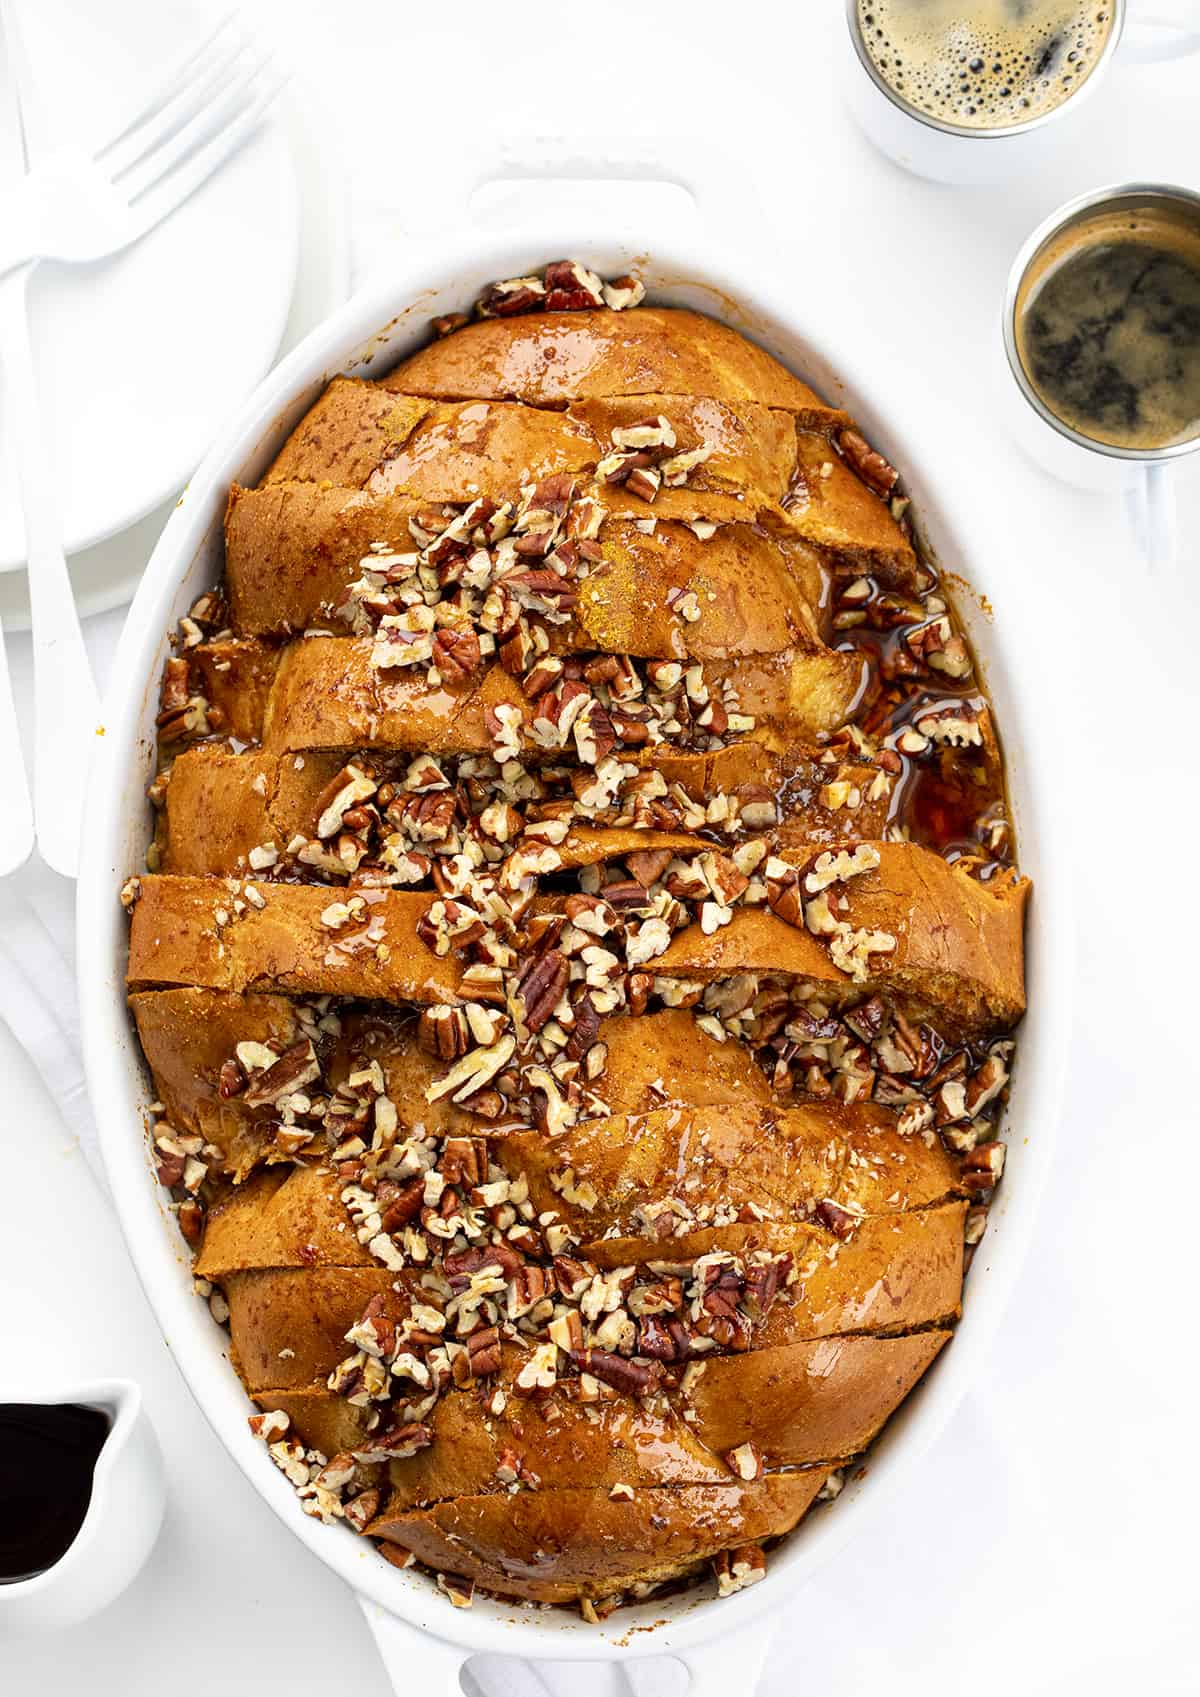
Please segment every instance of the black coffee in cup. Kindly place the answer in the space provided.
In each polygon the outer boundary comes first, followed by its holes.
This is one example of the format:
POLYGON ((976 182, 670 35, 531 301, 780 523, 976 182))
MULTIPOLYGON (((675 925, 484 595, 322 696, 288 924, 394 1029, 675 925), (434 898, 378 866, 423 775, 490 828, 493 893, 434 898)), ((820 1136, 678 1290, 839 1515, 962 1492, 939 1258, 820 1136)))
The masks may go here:
POLYGON ((938 122, 971 129, 1001 129, 1030 122, 1056 110, 1085 82, 1104 54, 1113 27, 1114 7, 1099 0, 857 0, 857 20, 860 37, 881 79, 907 104, 938 122))
POLYGON ((1200 435, 1200 222, 1161 204, 1142 208, 1102 210, 1065 228, 1034 257, 1017 294, 1015 316, 1017 352, 1028 381, 1049 412, 1084 437, 1123 449, 1154 452, 1200 435))

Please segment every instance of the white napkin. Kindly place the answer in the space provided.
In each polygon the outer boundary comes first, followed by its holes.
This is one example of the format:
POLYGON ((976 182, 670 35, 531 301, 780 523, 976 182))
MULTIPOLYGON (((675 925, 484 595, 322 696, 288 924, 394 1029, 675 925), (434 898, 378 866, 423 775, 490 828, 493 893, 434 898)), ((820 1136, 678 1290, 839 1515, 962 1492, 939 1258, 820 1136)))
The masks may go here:
POLYGON ((109 1193, 87 1094, 80 1053, 80 1031, 74 975, 74 885, 57 875, 36 858, 0 886, 0 1016, 24 1050, 29 1054, 102 1191, 109 1193))

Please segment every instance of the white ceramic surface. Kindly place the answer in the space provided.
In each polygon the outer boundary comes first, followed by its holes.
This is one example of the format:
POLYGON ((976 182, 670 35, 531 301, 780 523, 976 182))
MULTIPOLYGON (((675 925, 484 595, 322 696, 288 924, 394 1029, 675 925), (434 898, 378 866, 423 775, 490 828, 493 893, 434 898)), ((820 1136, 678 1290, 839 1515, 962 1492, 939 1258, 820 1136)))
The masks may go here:
POLYGON ((1054 772, 1045 742, 1034 735, 1049 669, 1037 625, 1007 596, 1004 564, 977 535, 967 501, 942 483, 938 439, 907 428, 902 391, 886 395, 878 364, 855 366, 852 314, 836 336, 817 326, 794 279, 783 287, 754 267, 723 263, 689 219, 667 220, 660 209, 652 231, 615 218, 609 238, 596 240, 594 219, 531 217, 490 238, 478 230, 393 266, 283 363, 241 410, 194 477, 157 547, 124 630, 103 753, 93 775, 86 831, 88 850, 79 886, 79 982, 86 1065, 111 1184, 129 1247, 168 1342, 213 1427, 261 1494, 310 1549, 388 1617, 381 1643, 392 1667, 449 1679, 464 1656, 479 1650, 563 1660, 678 1655, 711 1690, 729 1689, 731 1669, 719 1667, 712 1640, 762 1625, 833 1550, 884 1509, 892 1486, 930 1443, 979 1372, 1027 1243, 1052 1148, 1069 1014, 1070 910, 1057 844, 1040 829, 1054 772), (227 1341, 192 1293, 190 1271, 151 1172, 142 1126, 151 1093, 122 995, 127 928, 115 894, 123 878, 141 867, 150 824, 144 791, 152 742, 156 681, 170 626, 221 570, 221 517, 230 481, 254 481, 330 377, 340 371, 377 375, 423 339, 430 316, 464 306, 492 277, 517 274, 563 252, 576 255, 605 275, 621 273, 637 260, 652 300, 694 307, 728 319, 857 415, 874 441, 902 467, 928 537, 943 567, 966 578, 988 605, 965 593, 960 606, 982 660, 1007 745, 1023 864, 1035 879, 1028 961, 1031 1014, 1025 1025, 1011 1112, 1020 1129, 985 1239, 971 1269, 965 1315, 954 1343, 890 1425, 873 1453, 867 1477, 850 1485, 832 1509, 819 1512, 773 1556, 766 1582, 720 1604, 694 1594, 625 1611, 598 1629, 567 1615, 481 1601, 469 1612, 452 1611, 424 1574, 393 1570, 347 1531, 323 1527, 302 1515, 291 1489, 247 1430, 245 1396, 226 1359, 227 1341))
MULTIPOLYGON (((175 215, 126 253, 92 266, 41 266, 30 289, 30 317, 40 394, 54 453, 64 549, 70 555, 126 528, 176 492, 203 455, 233 403, 248 394, 275 359, 289 310, 297 257, 297 213, 294 171, 284 124, 270 117, 241 151, 175 215)), ((212 26, 211 11, 197 0, 124 0, 118 15, 71 0, 40 0, 21 9, 29 55, 46 101, 75 141, 96 143, 113 133, 150 80, 147 64, 169 65, 188 40, 202 41, 212 26)), ((10 443, 0 411, 0 573, 24 569, 24 543, 10 443)))
POLYGON ((31 1384, 23 1373, 19 1379, 0 1382, 0 1401, 48 1405, 74 1404, 101 1410, 109 1419, 110 1429, 95 1465, 91 1499, 74 1542, 53 1566, 29 1578, 0 1586, 0 1627, 6 1634, 56 1630, 81 1622, 111 1603, 135 1577, 152 1551, 162 1521, 165 1499, 163 1465, 155 1434, 145 1414, 139 1385, 125 1379, 73 1382, 56 1379, 51 1389, 31 1384))

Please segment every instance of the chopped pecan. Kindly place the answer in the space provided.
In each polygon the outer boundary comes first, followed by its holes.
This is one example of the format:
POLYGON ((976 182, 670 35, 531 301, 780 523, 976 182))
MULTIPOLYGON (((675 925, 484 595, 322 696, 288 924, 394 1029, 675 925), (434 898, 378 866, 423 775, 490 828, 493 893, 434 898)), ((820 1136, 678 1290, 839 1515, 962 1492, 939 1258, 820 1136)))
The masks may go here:
POLYGON ((432 659, 444 683, 457 686, 468 680, 481 664, 481 649, 478 634, 472 629, 447 628, 439 631, 434 639, 432 659))
POLYGON ((997 1185, 1004 1171, 1006 1146, 997 1140, 979 1144, 963 1156, 960 1170, 961 1182, 970 1195, 978 1195, 989 1191, 997 1185))
POLYGON ((377 1204, 382 1230, 386 1233, 394 1233, 417 1218, 421 1210, 424 1197, 425 1181, 423 1176, 413 1179, 402 1185, 387 1181, 380 1185, 377 1192, 377 1204))
POLYGON ((747 1441, 724 1455, 723 1459, 735 1475, 746 1482, 752 1482, 761 1477, 764 1470, 762 1457, 753 1442, 747 1441))
POLYGON ((401 1459, 410 1457, 433 1444, 433 1432, 430 1426, 421 1422, 409 1422, 381 1434, 373 1434, 365 1441, 371 1452, 382 1452, 388 1459, 401 1459))
POLYGON ((542 655, 523 677, 521 686, 524 693, 531 700, 536 699, 558 684, 563 674, 563 664, 561 660, 549 655, 542 655))
POLYGON ((562 260, 547 266, 545 273, 546 309, 550 311, 565 311, 595 309, 604 305, 603 286, 599 277, 576 261, 562 260))
POLYGON ((654 1316, 648 1316, 640 1321, 638 1339, 638 1353, 665 1363, 675 1362, 679 1355, 677 1343, 667 1323, 654 1316))
POLYGON ((862 1217, 829 1198, 818 1200, 814 1208, 814 1214, 819 1223, 841 1240, 852 1236, 862 1217))
POLYGON ((879 1035, 886 1017, 886 1006, 877 994, 843 1013, 843 1021, 848 1028, 865 1042, 870 1043, 879 1035))
POLYGON ((617 914, 634 913, 645 911, 649 904, 649 892, 642 884, 633 879, 625 879, 606 884, 603 888, 603 899, 617 914))
POLYGON ((599 701, 593 698, 584 705, 574 722, 573 731, 580 761, 586 765, 596 766, 611 752, 617 740, 612 720, 599 701))
POLYGON ((188 662, 180 657, 171 657, 164 664, 160 693, 160 712, 165 713, 174 713, 186 707, 190 695, 188 662))
POLYGON ((470 1044, 470 1034, 466 1017, 462 1009, 443 1004, 436 1004, 425 1009, 421 1014, 418 1029, 418 1039, 420 1046, 425 1052, 445 1061, 452 1061, 465 1054, 470 1044))
POLYGON ((587 1348, 570 1352, 570 1360, 581 1372, 586 1373, 627 1395, 638 1396, 652 1389, 658 1379, 655 1368, 597 1348, 587 1348))
POLYGON ((344 1517, 353 1529, 361 1535, 369 1524, 377 1517, 382 1500, 382 1491, 376 1488, 370 1488, 359 1493, 344 1504, 343 1511, 344 1517))
POLYGON ((160 1184, 167 1188, 174 1188, 182 1184, 187 1158, 185 1152, 181 1149, 166 1147, 161 1142, 155 1151, 156 1175, 160 1184))
POLYGON ((637 851, 626 856, 626 863, 633 878, 648 890, 660 877, 672 859, 672 851, 667 849, 637 851))
POLYGON ((550 1276, 544 1268, 532 1265, 523 1265, 510 1281, 507 1300, 507 1312, 510 1320, 520 1319, 531 1313, 548 1295, 550 1287, 550 1276))
POLYGON ((502 1358, 499 1330, 494 1325, 471 1332, 467 1339, 467 1351, 472 1376, 477 1379, 493 1375, 500 1370, 502 1358))
POLYGON ((862 481, 876 494, 884 499, 890 497, 898 480, 898 473, 883 456, 873 449, 862 435, 853 429, 843 428, 836 438, 840 452, 862 481))
POLYGON ((797 869, 779 860, 773 858, 767 861, 766 873, 767 902, 772 911, 779 917, 794 926, 802 928, 805 924, 800 888, 800 878, 797 869))
POLYGON ((568 961, 558 949, 552 949, 530 965, 520 982, 520 993, 525 1012, 525 1023, 531 1031, 540 1031, 551 1018, 568 985, 569 979, 568 961))
POLYGON ((445 1139, 437 1169, 448 1184, 468 1188, 483 1184, 487 1171, 487 1147, 482 1137, 452 1136, 445 1139))
POLYGON ((177 1216, 181 1233, 188 1244, 194 1248, 198 1247, 204 1233, 205 1211, 202 1204, 193 1199, 187 1199, 180 1203, 177 1216))
POLYGON ((778 1259, 753 1265, 747 1268, 742 1303, 754 1319, 765 1318, 777 1294, 781 1277, 790 1265, 791 1256, 786 1254, 778 1259))
POLYGON ((766 1557, 758 1544, 744 1544, 730 1550, 720 1552, 712 1559, 719 1597, 727 1597, 763 1579, 766 1573, 766 1557))
POLYGON ((245 1104, 252 1108, 277 1104, 283 1097, 298 1091, 320 1078, 320 1068, 311 1040, 304 1038, 287 1048, 273 1064, 256 1074, 244 1091, 245 1104))
POLYGON ((645 297, 645 287, 639 278, 631 275, 624 275, 604 285, 603 294, 605 304, 615 312, 638 306, 645 297))
POLYGON ((541 307, 545 298, 545 289, 540 279, 532 276, 505 280, 491 284, 482 293, 476 303, 476 312, 479 317, 512 316, 541 307))

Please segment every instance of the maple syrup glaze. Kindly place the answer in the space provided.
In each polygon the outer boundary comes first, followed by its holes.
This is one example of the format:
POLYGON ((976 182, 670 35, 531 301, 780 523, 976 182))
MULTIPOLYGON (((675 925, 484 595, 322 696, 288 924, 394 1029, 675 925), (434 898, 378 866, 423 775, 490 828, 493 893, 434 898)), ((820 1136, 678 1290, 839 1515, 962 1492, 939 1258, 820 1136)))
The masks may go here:
POLYGON ((71 1404, 49 1405, 0 1403, 0 1583, 13 1583, 36 1576, 56 1564, 72 1545, 81 1528, 91 1500, 95 1466, 109 1432, 108 1418, 99 1410, 71 1404))
POLYGON ((1015 848, 1008 812, 1004 772, 992 725, 980 746, 931 746, 915 756, 896 744, 907 727, 913 729, 928 715, 961 708, 965 717, 978 721, 989 712, 974 665, 965 679, 940 678, 926 667, 914 665, 905 637, 943 604, 954 634, 963 635, 954 607, 930 562, 922 555, 920 564, 930 583, 921 598, 909 598, 867 577, 857 579, 850 593, 844 581, 834 584, 827 641, 842 651, 860 654, 866 665, 866 679, 852 724, 881 749, 883 762, 896 774, 889 824, 907 838, 951 861, 969 861, 974 875, 985 881, 1014 862, 1015 848), (861 622, 837 628, 848 607, 861 622))

